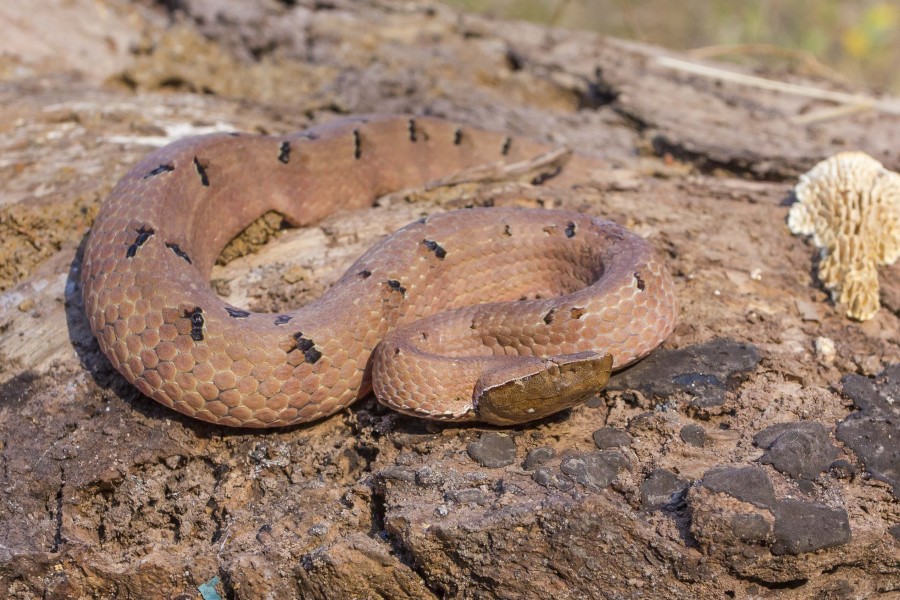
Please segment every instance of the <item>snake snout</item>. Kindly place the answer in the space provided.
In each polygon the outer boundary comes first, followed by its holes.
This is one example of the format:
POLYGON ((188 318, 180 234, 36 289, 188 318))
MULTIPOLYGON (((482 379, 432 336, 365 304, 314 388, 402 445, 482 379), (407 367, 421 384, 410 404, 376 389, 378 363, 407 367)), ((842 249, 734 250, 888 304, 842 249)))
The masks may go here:
POLYGON ((473 397, 475 411, 479 420, 498 425, 511 425, 536 420, 582 403, 605 386, 612 372, 613 358, 611 354, 587 351, 578 353, 545 358, 533 358, 527 361, 500 365, 485 372, 479 380, 473 397))

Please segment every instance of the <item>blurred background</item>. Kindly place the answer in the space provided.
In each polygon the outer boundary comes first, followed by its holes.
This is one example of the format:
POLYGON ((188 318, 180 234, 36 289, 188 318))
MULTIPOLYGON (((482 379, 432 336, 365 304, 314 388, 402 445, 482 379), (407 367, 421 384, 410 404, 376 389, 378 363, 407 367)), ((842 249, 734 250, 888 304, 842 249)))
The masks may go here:
POLYGON ((849 86, 863 85, 879 91, 900 94, 900 0, 760 0, 752 2, 729 0, 525 0, 443 0, 448 4, 474 11, 510 18, 523 19, 561 27, 593 30, 601 33, 681 50, 690 50, 695 57, 738 62, 750 66, 764 66, 769 74, 781 71, 824 76, 849 86))

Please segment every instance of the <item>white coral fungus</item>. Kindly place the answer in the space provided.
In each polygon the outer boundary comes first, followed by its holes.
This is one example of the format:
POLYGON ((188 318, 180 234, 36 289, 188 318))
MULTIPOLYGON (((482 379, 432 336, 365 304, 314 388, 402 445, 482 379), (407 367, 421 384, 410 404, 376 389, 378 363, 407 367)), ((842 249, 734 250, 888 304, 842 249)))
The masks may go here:
POLYGON ((861 152, 841 152, 823 161, 801 177, 794 190, 798 201, 789 210, 788 227, 795 234, 812 235, 814 243, 820 248, 819 277, 834 299, 847 307, 847 316, 859 320, 870 320, 880 308, 876 265, 893 264, 900 255, 900 175, 884 168, 880 162, 861 152))

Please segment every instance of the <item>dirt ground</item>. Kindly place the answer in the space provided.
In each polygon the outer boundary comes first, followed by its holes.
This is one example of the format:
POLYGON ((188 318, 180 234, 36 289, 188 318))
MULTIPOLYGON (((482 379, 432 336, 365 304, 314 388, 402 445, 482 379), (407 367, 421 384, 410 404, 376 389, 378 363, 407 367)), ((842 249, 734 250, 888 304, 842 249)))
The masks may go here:
MULTIPOLYGON (((900 598, 900 265, 880 270, 883 310, 865 324, 848 320, 815 280, 816 248, 787 230, 786 217, 796 176, 839 149, 860 149, 900 171, 900 117, 888 110, 862 109, 689 73, 661 49, 578 33, 467 15, 421 0, 177 1, 49 0, 0 6, 0 242, 0 596, 14 598, 771 598, 900 598), (366 247, 422 215, 517 195, 523 205, 565 207, 613 219, 645 236, 665 259, 677 284, 680 324, 660 350, 622 374, 587 405, 524 427, 440 426, 391 413, 369 398, 321 422, 268 432, 223 429, 185 418, 142 396, 111 367, 89 332, 78 284, 81 248, 103 198, 131 165, 154 148, 182 136, 210 131, 287 132, 350 113, 430 114, 561 145, 598 157, 597 168, 571 191, 504 181, 394 194, 367 211, 334 215, 310 229, 283 229, 276 218, 256 225, 213 276, 214 289, 235 306, 277 312, 317 297, 366 247)), ((812 88, 864 93, 797 77, 790 82, 812 88)))

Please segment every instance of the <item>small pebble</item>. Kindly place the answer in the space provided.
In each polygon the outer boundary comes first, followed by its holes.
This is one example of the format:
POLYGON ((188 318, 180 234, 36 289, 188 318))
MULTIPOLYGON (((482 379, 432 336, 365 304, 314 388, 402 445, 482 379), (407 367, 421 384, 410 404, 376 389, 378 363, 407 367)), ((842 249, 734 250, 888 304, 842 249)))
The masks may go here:
POLYGON ((775 501, 774 488, 764 469, 756 466, 736 467, 717 466, 708 470, 704 475, 701 482, 703 486, 715 493, 724 493, 744 502, 748 502, 760 507, 770 507, 775 501))
POLYGON ((888 528, 888 531, 892 537, 900 543, 900 524, 892 526, 888 528))
POLYGON ((770 464, 779 471, 795 479, 800 478, 808 480, 814 479, 830 465, 838 456, 838 448, 831 443, 828 427, 816 421, 802 421, 781 423, 767 427, 756 434, 753 439, 755 445, 768 451, 760 459, 761 464, 770 464))
POLYGON ((415 481, 419 486, 428 487, 436 487, 440 485, 444 482, 444 475, 442 471, 434 469, 428 466, 419 468, 415 473, 415 481))
POLYGON ((769 524, 762 515, 754 513, 739 513, 733 517, 731 525, 733 533, 738 539, 745 543, 758 544, 764 542, 771 533, 769 524))
POLYGON ((706 444, 707 436, 706 430, 702 426, 695 424, 688 424, 681 429, 679 435, 683 442, 690 445, 698 447, 702 447, 706 444))
POLYGON ((33 298, 27 298, 18 304, 18 310, 21 312, 27 312, 33 309, 35 305, 35 302, 33 298))
POLYGON ((467 488, 465 489, 448 491, 445 495, 445 499, 456 504, 470 504, 485 505, 489 503, 490 499, 484 491, 478 488, 467 488))
POLYGON ((548 460, 554 457, 556 453, 555 449, 548 447, 541 447, 530 450, 522 464, 524 470, 533 470, 542 465, 548 460))
POLYGON ((632 442, 631 436, 625 431, 611 427, 605 427, 595 431, 592 436, 595 444, 599 449, 613 448, 618 447, 629 447, 632 442))
POLYGON ((619 471, 630 466, 630 461, 617 450, 604 450, 604 451, 574 454, 562 460, 560 467, 562 472, 592 491, 599 491, 608 487, 617 476, 619 471))
POLYGON ((557 489, 563 491, 571 490, 575 484, 568 476, 564 475, 549 467, 539 467, 532 475, 533 480, 540 485, 545 487, 557 489))
POLYGON ((830 465, 829 470, 832 476, 839 479, 847 479, 856 474, 856 467, 848 461, 844 459, 837 459, 830 465))
POLYGON ((771 549, 773 555, 796 555, 845 544, 851 540, 851 533, 848 515, 844 508, 833 508, 819 503, 805 502, 788 498, 774 504, 772 511, 775 518, 774 535, 776 540, 771 549))
POLYGON ((670 504, 688 487, 689 482, 679 477, 674 473, 666 469, 656 468, 641 485, 642 508, 660 508, 670 504))
POLYGON ((496 433, 485 433, 479 439, 468 444, 466 453, 475 461, 486 468, 499 468, 513 463, 516 457, 516 445, 514 440, 507 435, 496 433))
POLYGON ((836 348, 833 340, 827 337, 821 336, 816 338, 814 345, 816 357, 824 364, 829 365, 833 364, 836 357, 836 348))

